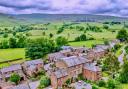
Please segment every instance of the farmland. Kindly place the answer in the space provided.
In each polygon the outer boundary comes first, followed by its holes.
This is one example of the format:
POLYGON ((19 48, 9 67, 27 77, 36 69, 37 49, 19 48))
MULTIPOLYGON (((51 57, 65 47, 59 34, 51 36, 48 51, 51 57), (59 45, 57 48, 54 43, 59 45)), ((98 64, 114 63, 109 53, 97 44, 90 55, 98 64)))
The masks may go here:
MULTIPOLYGON (((50 39, 55 39, 60 36, 62 36, 68 39, 69 43, 69 45, 74 46, 85 46, 90 47, 95 44, 103 44, 104 42, 104 40, 111 40, 116 38, 116 35, 120 28, 121 29, 123 26, 123 24, 119 25, 109 25, 109 29, 108 30, 104 29, 103 30, 103 25, 102 23, 98 23, 94 22, 93 23, 89 22, 90 23, 82 22, 81 23, 72 25, 72 27, 81 26, 85 27, 86 28, 88 24, 92 26, 97 26, 102 29, 102 32, 98 32, 88 31, 85 33, 88 37, 92 37, 96 39, 92 40, 76 42, 75 43, 74 39, 84 33, 84 31, 81 31, 75 28, 71 29, 70 28, 66 28, 62 33, 58 34, 57 33, 57 29, 63 25, 65 23, 61 22, 59 23, 57 22, 55 23, 51 23, 47 26, 43 25, 45 24, 39 24, 29 25, 32 27, 37 29, 29 30, 31 31, 19 32, 15 33, 18 34, 22 33, 24 34, 28 33, 31 35, 27 37, 30 39, 34 39, 42 37, 49 38, 49 34, 52 33, 53 35, 54 36, 50 39), (47 27, 47 30, 37 30, 41 28, 46 28, 47 27), (116 32, 111 32, 111 29, 114 29, 115 31, 116 32), (45 31, 45 35, 43 34, 45 31)), ((21 49, 15 48, 17 49, 1 49, 0 52, 0 61, 9 60, 20 58, 25 58, 25 49, 21 49)), ((8 37, 4 38, 2 33, 0 36, 0 41, 4 40, 8 40, 8 39, 13 36, 12 35, 11 33, 8 33, 8 37)), ((4 28, 12 29, 13 27, 14 26, 10 27, 12 26, 8 27, 1 27, 0 29, 6 29, 4 28)), ((72 22, 68 22, 69 25, 72 22)))

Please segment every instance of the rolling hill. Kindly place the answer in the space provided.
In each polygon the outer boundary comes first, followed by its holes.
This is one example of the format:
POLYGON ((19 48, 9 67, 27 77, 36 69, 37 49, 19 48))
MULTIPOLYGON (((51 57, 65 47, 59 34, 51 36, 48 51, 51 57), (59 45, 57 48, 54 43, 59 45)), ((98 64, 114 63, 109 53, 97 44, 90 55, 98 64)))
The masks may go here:
POLYGON ((22 14, 16 15, 4 14, 0 14, 0 26, 12 26, 24 24, 32 24, 43 23, 61 21, 66 21, 81 22, 95 22, 110 21, 128 21, 128 18, 123 17, 107 16, 101 15, 97 15, 81 14, 40 14, 36 13, 38 14, 22 14))

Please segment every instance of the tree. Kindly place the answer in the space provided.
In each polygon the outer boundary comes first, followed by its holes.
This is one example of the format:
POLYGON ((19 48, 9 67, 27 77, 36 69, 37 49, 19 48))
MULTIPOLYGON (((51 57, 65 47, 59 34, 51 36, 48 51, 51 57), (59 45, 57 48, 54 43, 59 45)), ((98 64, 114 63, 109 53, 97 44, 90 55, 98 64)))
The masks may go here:
POLYGON ((75 38, 75 41, 86 41, 87 39, 86 35, 85 34, 81 34, 81 35, 75 38))
POLYGON ((128 61, 125 61, 123 66, 122 69, 122 70, 119 77, 120 82, 124 83, 128 83, 128 61))
POLYGON ((9 48, 8 41, 7 40, 3 40, 1 43, 1 48, 5 49, 9 48))
POLYGON ((118 39, 121 41, 126 41, 128 38, 128 34, 126 30, 124 29, 123 29, 119 31, 116 37, 118 39))
POLYGON ((124 48, 126 53, 128 54, 128 45, 124 48))
POLYGON ((98 80, 98 86, 101 87, 105 87, 106 86, 106 82, 104 80, 100 80, 99 82, 98 80))
POLYGON ((30 57, 32 59, 42 58, 43 57, 47 54, 51 52, 54 52, 55 50, 55 45, 54 41, 46 39, 47 38, 37 38, 39 39, 34 39, 27 42, 26 51, 25 55, 26 53, 26 57, 30 57))
POLYGON ((107 25, 103 25, 103 29, 109 29, 109 26, 107 25))
POLYGON ((56 42, 57 46, 60 46, 58 47, 65 45, 69 44, 68 43, 68 40, 65 38, 61 36, 60 36, 56 38, 56 42))
POLYGON ((107 83, 107 88, 110 89, 123 89, 121 88, 120 87, 120 83, 118 81, 111 79, 109 79, 107 83))
POLYGON ((47 76, 42 76, 40 82, 40 84, 38 88, 41 89, 42 89, 50 85, 51 81, 50 80, 47 76))
POLYGON ((118 72, 119 68, 119 64, 120 64, 117 57, 113 54, 115 53, 109 53, 106 59, 103 61, 104 67, 105 68, 110 71, 111 74, 114 79, 116 72, 118 72))
POLYGON ((45 36, 46 35, 45 31, 41 33, 43 34, 41 35, 45 36))
POLYGON ((9 39, 9 47, 12 48, 16 48, 17 46, 16 38, 12 37, 9 39))
POLYGON ((8 36, 7 32, 6 34, 5 32, 3 35, 4 38, 7 38, 8 36))
POLYGON ((19 74, 15 73, 13 73, 10 78, 10 81, 15 83, 17 85, 19 82, 21 78, 19 74))
POLYGON ((53 36, 52 32, 51 34, 50 32, 49 37, 52 38, 53 36))
POLYGON ((24 48, 26 45, 26 39, 27 39, 25 35, 21 34, 17 35, 18 40, 17 41, 17 47, 20 48, 24 48))

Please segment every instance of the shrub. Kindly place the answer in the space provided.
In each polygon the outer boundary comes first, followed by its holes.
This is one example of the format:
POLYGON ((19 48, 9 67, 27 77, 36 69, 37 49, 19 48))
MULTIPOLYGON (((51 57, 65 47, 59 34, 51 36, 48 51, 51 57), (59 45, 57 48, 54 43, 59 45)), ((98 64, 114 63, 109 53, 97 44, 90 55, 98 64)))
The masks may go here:
POLYGON ((106 82, 104 80, 100 80, 98 83, 98 86, 101 87, 105 87, 106 86, 106 82))
POLYGON ((95 85, 94 86, 93 84, 92 89, 100 89, 95 85))
POLYGON ((15 73, 11 75, 10 80, 10 81, 16 83, 14 84, 18 84, 21 78, 19 75, 20 74, 15 73))

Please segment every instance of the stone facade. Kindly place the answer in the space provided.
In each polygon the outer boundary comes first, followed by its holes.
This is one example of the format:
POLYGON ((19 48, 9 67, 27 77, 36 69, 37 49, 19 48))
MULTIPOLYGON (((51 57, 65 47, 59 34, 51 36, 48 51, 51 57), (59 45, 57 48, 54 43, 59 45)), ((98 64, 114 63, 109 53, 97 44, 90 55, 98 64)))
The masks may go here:
POLYGON ((27 74, 25 75, 32 76, 34 74, 35 74, 41 70, 43 70, 43 64, 44 66, 42 59, 36 59, 38 60, 27 61, 22 64, 24 72, 27 74))
POLYGON ((22 68, 20 64, 16 64, 18 65, 14 65, 1 69, 0 71, 4 81, 5 79, 6 81, 10 78, 13 73, 15 73, 19 74, 22 79, 24 80, 25 78, 25 76, 22 70, 22 68))
POLYGON ((83 68, 83 74, 84 78, 87 78, 85 79, 95 81, 100 80, 102 75, 101 74, 101 69, 97 66, 92 63, 90 64, 91 63, 86 63, 83 68))

